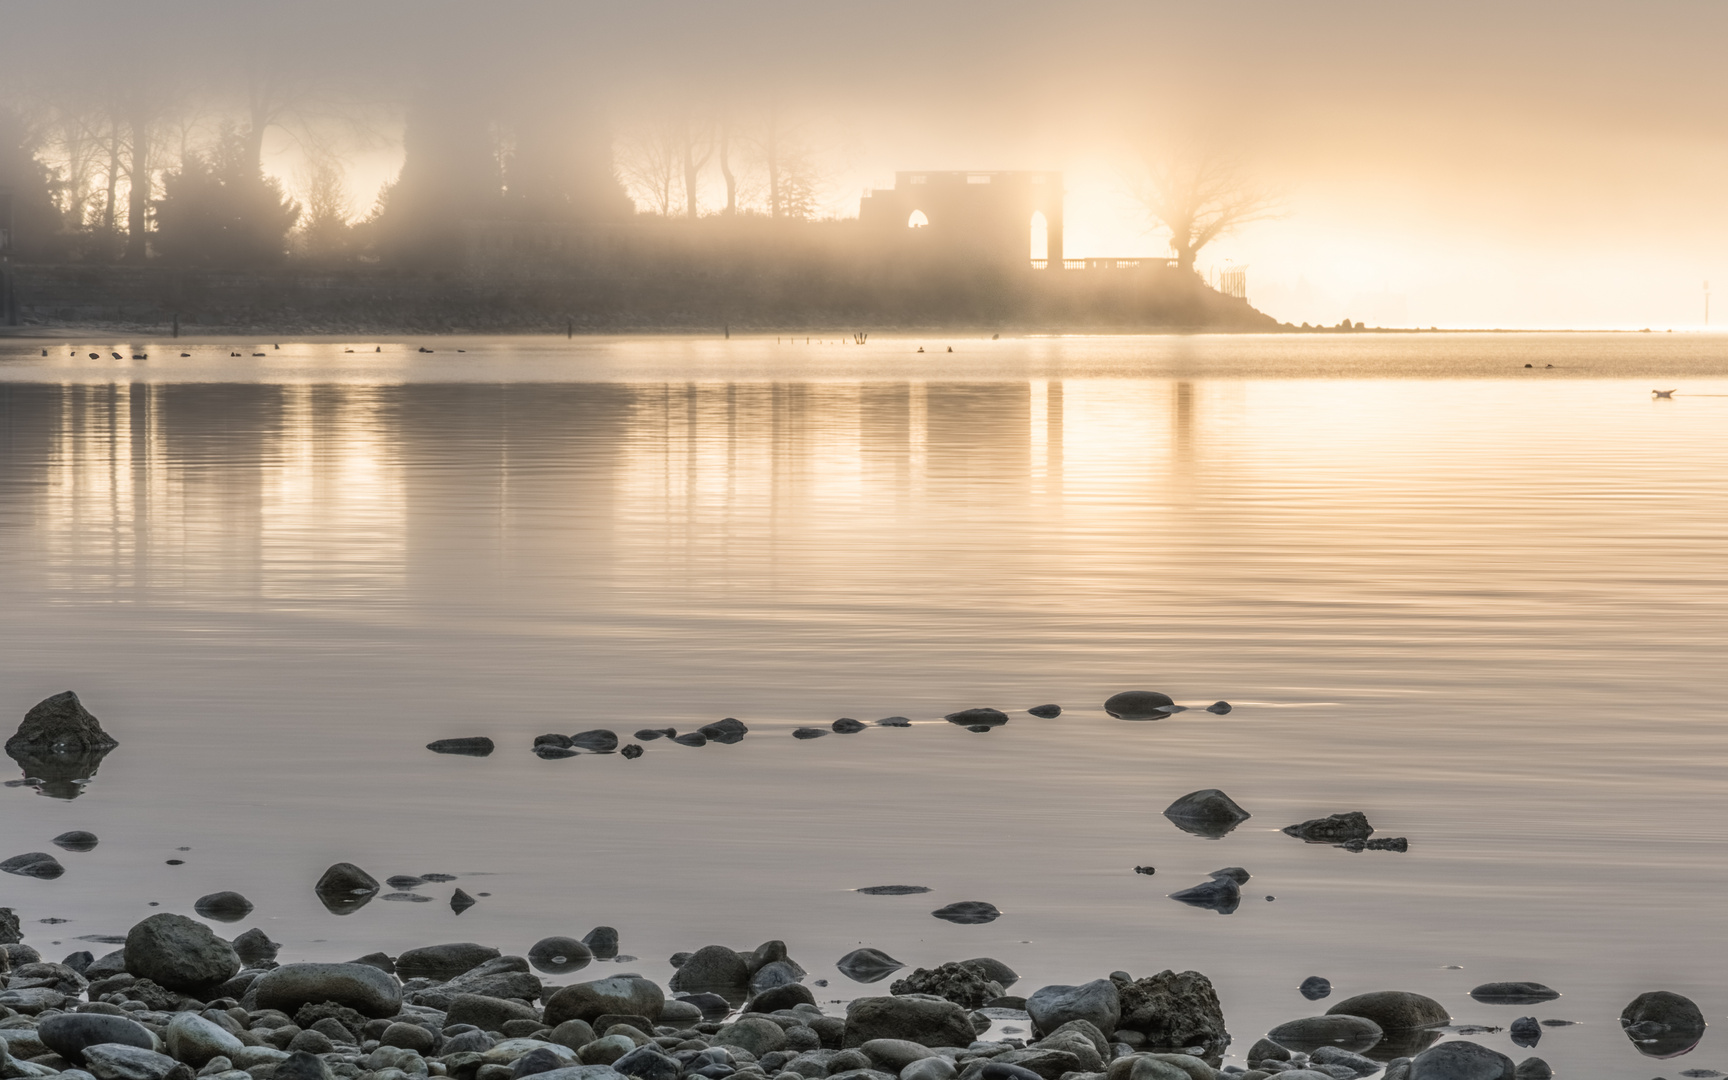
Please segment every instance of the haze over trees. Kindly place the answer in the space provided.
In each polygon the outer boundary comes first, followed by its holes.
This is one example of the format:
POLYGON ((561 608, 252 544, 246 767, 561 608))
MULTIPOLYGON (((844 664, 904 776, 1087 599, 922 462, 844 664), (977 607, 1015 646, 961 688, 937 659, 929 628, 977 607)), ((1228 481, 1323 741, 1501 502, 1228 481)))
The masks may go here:
POLYGON ((1129 188, 1156 228, 1166 231, 1180 271, 1193 272, 1198 253, 1208 245, 1249 224, 1279 215, 1283 208, 1279 192, 1256 173, 1245 160, 1208 143, 1191 141, 1161 147, 1147 153, 1138 172, 1130 177, 1129 188))

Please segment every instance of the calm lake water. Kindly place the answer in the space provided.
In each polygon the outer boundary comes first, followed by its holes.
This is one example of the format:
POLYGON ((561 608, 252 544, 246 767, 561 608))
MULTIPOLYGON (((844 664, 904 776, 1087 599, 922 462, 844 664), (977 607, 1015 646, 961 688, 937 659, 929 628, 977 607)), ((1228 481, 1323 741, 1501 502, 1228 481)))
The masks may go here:
POLYGON ((261 925, 291 959, 338 959, 456 939, 522 952, 539 937, 617 926, 632 969, 664 981, 673 951, 784 938, 830 1002, 885 990, 844 979, 832 962, 862 944, 917 966, 989 954, 1023 974, 1015 992, 1127 971, 1196 968, 1217 983, 1239 1056, 1272 1024, 1324 1010, 1295 991, 1305 975, 1330 977, 1335 996, 1396 987, 1437 996, 1461 1022, 1504 1026, 1520 1014, 1579 1021, 1520 1051, 1503 1031, 1475 1037, 1520 1059, 1534 1051, 1568 1076, 1638 1077, 1728 1065, 1728 1042, 1714 1030, 1682 1063, 1647 1060, 1619 1033, 1619 1009, 1646 989, 1685 992, 1719 1025, 1728 1009, 1723 895, 1728 866, 1728 339, 1690 335, 979 339, 488 339, 376 342, 0 341, 0 735, 43 696, 74 688, 120 743, 77 799, 0 789, 0 856, 54 849, 68 869, 59 880, 4 879, 0 895, 51 959, 220 888, 245 892, 261 925), (545 762, 528 751, 538 733, 697 726, 729 715, 751 726, 742 743, 545 762), (346 918, 325 912, 310 885, 338 859, 385 875, 448 871, 431 904, 374 901, 346 918), (1411 845, 1406 854, 1303 845, 1280 827, 1348 809, 1411 845), (1220 786, 1254 815, 1220 841, 1186 835, 1160 815, 1178 795, 1220 786), (1104 714, 1105 697, 1135 687, 1236 709, 1132 724, 1104 714), (1232 864, 1252 872, 1241 909, 1224 916, 1165 898, 1232 864), (1539 1007, 1477 1005, 1468 988, 1506 978, 1544 981, 1566 996, 1539 1007), (898 714, 918 724, 800 742, 793 727, 898 714), (931 918, 933 907, 974 898, 1001 908, 995 923, 961 927, 931 918), (462 734, 496 739, 490 759, 436 756, 424 743, 462 734), (939 718, 981 704, 1010 712, 1006 727, 978 735, 939 718), (102 837, 92 853, 59 853, 48 839, 72 828, 102 837), (858 886, 926 884, 925 896, 861 896, 858 886), (459 917, 444 903, 455 886, 486 896, 459 917), (1048 701, 1066 710, 1053 721, 1023 711, 1048 701))

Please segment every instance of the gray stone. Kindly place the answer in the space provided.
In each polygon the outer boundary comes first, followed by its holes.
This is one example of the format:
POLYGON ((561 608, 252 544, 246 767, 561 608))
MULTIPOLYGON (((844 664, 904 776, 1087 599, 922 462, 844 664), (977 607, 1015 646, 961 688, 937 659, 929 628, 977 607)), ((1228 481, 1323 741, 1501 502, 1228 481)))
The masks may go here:
POLYGON ((6 907, 0 907, 0 944, 14 944, 21 941, 21 926, 18 916, 12 908, 6 907))
POLYGON ((890 988, 890 994, 929 994, 954 1002, 968 1009, 976 1009, 1006 993, 1003 985, 982 975, 973 967, 963 963, 949 962, 932 969, 918 968, 905 978, 895 981, 890 988))
POLYGON ((557 1070, 547 1073, 540 1074, 540 1080, 621 1080, 622 1075, 609 1065, 582 1065, 557 1070))
POLYGON ((301 1051, 295 1051, 277 1063, 270 1080, 334 1080, 333 1074, 323 1060, 315 1055, 301 1051))
POLYGON ((1315 1049, 1310 1055, 1310 1063, 1321 1066, 1338 1066, 1349 1070, 1356 1076, 1366 1076, 1380 1071, 1382 1067, 1381 1063, 1362 1055, 1338 1046, 1323 1046, 1315 1049))
MULTIPOLYGON (((562 1056, 570 1053, 567 1048, 540 1045, 518 1056, 510 1063, 512 1076, 517 1078, 545 1073, 577 1063, 562 1056)), ((495 1048, 488 1056, 495 1054, 499 1048, 495 1048)))
POLYGON ((1350 997, 1328 1009, 1326 1015, 1356 1016, 1373 1021, 1388 1033, 1409 1031, 1440 1026, 1450 1022, 1450 1017, 1445 1007, 1433 999, 1413 992, 1397 991, 1377 991, 1350 997))
POLYGON ((951 1059, 938 1055, 934 1056, 907 1064, 899 1071, 899 1080, 953 1080, 959 1070, 951 1059))
POLYGON ((892 727, 910 727, 912 723, 911 719, 901 716, 893 716, 884 718, 875 722, 877 726, 892 727))
POLYGON ((194 910, 201 916, 223 922, 236 922, 246 917, 253 909, 253 904, 240 893, 232 891, 222 891, 201 896, 194 904, 194 910))
POLYGON ((801 726, 792 731, 792 737, 801 740, 809 740, 823 737, 831 733, 830 729, 810 726, 801 726))
POLYGON ((965 925, 976 925, 994 921, 1002 913, 992 904, 981 901, 960 901, 946 905, 931 912, 934 917, 950 922, 965 925))
POLYGON ((739 989, 747 987, 751 978, 748 964, 735 950, 719 945, 707 945, 697 950, 672 976, 669 985, 673 991, 689 991, 739 989))
POLYGON ((1122 1006, 1118 985, 1109 979, 1099 979, 1079 986, 1053 985, 1040 988, 1027 998, 1027 1010, 1035 1031, 1041 1033, 1052 1032, 1073 1020, 1086 1020, 1102 1031, 1114 1031, 1121 1026, 1122 1006))
POLYGON ((482 757, 489 756, 495 749, 494 741, 487 737, 458 737, 435 740, 425 746, 434 753, 482 757))
POLYGON ((1323 818, 1313 819, 1282 829, 1284 833, 1311 843, 1337 844, 1352 840, 1367 840, 1375 831, 1361 811, 1352 811, 1323 818))
MULTIPOLYGON (((48 1049, 75 1065, 84 1064, 83 1049, 108 1042, 153 1050, 157 1043, 150 1031, 129 1018, 93 1012, 85 1013, 62 1012, 40 1018, 36 1030, 37 1036, 48 1049)), ((0 1038, 5 1038, 8 1032, 0 1031, 0 1038)))
POLYGON ((195 1068, 200 1068, 217 1056, 229 1056, 241 1050, 244 1044, 238 1037, 220 1025, 196 1013, 181 1012, 176 1014, 167 1026, 164 1038, 168 1055, 195 1068))
POLYGON ((1209 837, 1221 837, 1252 816, 1220 789, 1202 789, 1182 796, 1169 805, 1163 815, 1185 831, 1209 837))
POLYGON ((445 1025, 470 1024, 484 1031, 503 1031, 506 1023, 513 1020, 540 1021, 540 1014, 533 1007, 510 999, 463 993, 455 995, 447 1005, 445 1025))
POLYGON ((1225 715, 1230 713, 1233 709, 1230 703, 1220 700, 1207 707, 1205 711, 1218 715, 1225 715))
POLYGON ((53 838, 51 842, 64 850, 81 853, 90 851, 97 847, 99 842, 98 837, 93 833, 82 830, 73 830, 60 834, 53 838))
POLYGON ((1455 1040, 1438 1044, 1414 1056, 1408 1074, 1409 1080, 1515 1080, 1516 1066, 1509 1057, 1491 1049, 1466 1040, 1455 1040))
POLYGON ((399 1014, 402 1004, 401 989, 394 978, 369 965, 345 963, 302 963, 286 965, 270 970, 256 980, 250 991, 260 1009, 278 1009, 292 1016, 304 1005, 332 1001, 372 1018, 388 1018, 399 1014))
POLYGON ((1057 718, 1062 712, 1061 706, 1054 704, 1046 704, 1029 708, 1028 713, 1033 716, 1045 719, 1057 718))
POLYGON ((403 980, 423 978, 445 981, 461 976, 479 966, 500 956, 499 949, 470 942, 458 942, 414 948, 401 953, 396 960, 397 973, 403 980))
POLYGON ((932 1047, 965 1047, 976 1037, 967 1011, 958 1005, 937 997, 920 995, 857 998, 848 1005, 842 1045, 856 1048, 874 1039, 885 1038, 906 1040, 932 1047))
POLYGON ((656 1045, 638 1047, 612 1063, 612 1067, 621 1074, 643 1080, 678 1080, 682 1070, 679 1062, 665 1053, 656 1045))
POLYGON ((436 1046, 436 1036, 421 1024, 398 1021, 390 1024, 380 1035, 379 1040, 381 1045, 413 1050, 423 1055, 430 1054, 436 1046))
POLYGON ((733 1023, 723 1026, 714 1037, 714 1044, 741 1047, 757 1057, 785 1047, 787 1043, 785 1033, 779 1024, 760 1016, 748 1015, 733 1023))
POLYGON ((608 926, 596 926, 582 940, 596 959, 612 959, 619 955, 620 936, 616 929, 608 926))
POLYGON ((1104 704, 1105 711, 1114 718, 1129 720, 1161 719, 1171 714, 1174 704, 1173 699, 1160 692, 1135 690, 1120 692, 1110 697, 1104 704))
POLYGON ((999 983, 1005 989, 1010 987, 1019 980, 1020 976, 1011 967, 999 960, 989 957, 980 957, 958 962, 962 965, 972 969, 986 979, 999 983))
POLYGON ((1311 976, 1304 979, 1298 989, 1302 996, 1309 1000, 1320 1000, 1329 996, 1332 988, 1330 982, 1326 978, 1318 976, 1311 976))
POLYGON ((865 730, 867 725, 853 718, 840 718, 832 723, 831 728, 835 733, 846 734, 858 733, 865 730))
POLYGON ((1469 992, 1476 1001, 1492 1004, 1535 1004, 1557 999, 1561 994, 1541 983, 1525 981, 1505 981, 1480 984, 1469 992))
POLYGON ((1542 1027, 1535 1017, 1531 1016, 1517 1018, 1509 1025, 1508 1032, 1515 1045, 1527 1048, 1538 1044, 1542 1035, 1542 1027))
POLYGON ((1705 1030, 1705 1020, 1695 1003, 1682 995, 1667 991, 1653 991, 1638 995, 1622 1012, 1620 1022, 1628 1037, 1640 1052, 1650 1056, 1669 1057, 1686 1051, 1697 1044, 1705 1030))
POLYGON ((1210 979, 1198 972, 1165 970, 1152 976, 1133 981, 1112 979, 1119 992, 1121 1011, 1118 1027, 1138 1031, 1146 1036, 1148 1050, 1206 1047, 1207 1056, 1219 1056, 1230 1041, 1220 1002, 1210 979))
POLYGON ((27 754, 33 756, 104 753, 119 744, 103 730, 98 720, 85 709, 74 692, 66 691, 43 700, 30 709, 16 732, 5 744, 5 753, 15 758, 27 754))
POLYGON ((936 1056, 934 1051, 919 1043, 897 1039, 876 1039, 865 1042, 858 1047, 870 1060, 874 1066, 897 1073, 913 1062, 936 1056))
POLYGON ((64 875, 64 866, 51 854, 43 852, 29 852, 0 861, 0 872, 42 879, 54 879, 64 875))
POLYGON ((275 960, 281 945, 270 940, 261 929, 253 928, 243 933, 234 939, 232 946, 243 963, 250 966, 275 960))
POLYGON ((380 886, 376 879, 354 864, 343 862, 329 866, 314 887, 315 893, 327 909, 335 914, 349 914, 362 906, 378 893, 380 886))
POLYGON ((458 995, 469 994, 495 998, 512 998, 530 1001, 539 999, 543 991, 542 981, 529 971, 529 965, 525 958, 516 956, 500 956, 487 961, 442 984, 415 992, 410 999, 416 1004, 442 1010, 447 1009, 458 995))
MULTIPOLYGON (((745 1006, 745 1012, 760 1012, 764 1013, 790 1010, 801 1004, 812 1005, 816 1004, 813 992, 809 987, 794 983, 774 987, 754 995, 745 1006)), ((668 1008, 681 1003, 675 1002, 668 1002, 668 1008)))
POLYGON ((1251 1067, 1263 1062, 1289 1062, 1292 1057, 1290 1050, 1267 1038, 1262 1038, 1252 1045, 1245 1057, 1251 1067))
POLYGON ((528 958, 531 964, 540 971, 555 974, 561 974, 581 969, 593 961, 593 953, 585 943, 567 936, 555 936, 541 939, 529 949, 528 958))
POLYGON ((586 1065, 609 1065, 625 1056, 636 1048, 632 1040, 622 1034, 603 1036, 587 1044, 577 1051, 579 1061, 586 1065))
POLYGON ((449 905, 453 912, 459 915, 476 904, 477 900, 460 888, 456 888, 449 901, 449 905))
POLYGON ((1554 1074, 1552 1069, 1544 1059, 1532 1056, 1518 1063, 1515 1070, 1515 1080, 1551 1080, 1554 1074))
POLYGON ((1228 877, 1212 879, 1193 887, 1170 894, 1169 898, 1192 906, 1208 908, 1223 914, 1233 913, 1240 906, 1241 894, 1240 887, 1236 881, 1228 877))
POLYGON ((178 914, 164 912, 146 918, 129 929, 124 948, 126 971, 137 978, 148 979, 165 988, 195 995, 211 989, 230 979, 240 968, 239 957, 228 943, 219 938, 204 924, 178 914))
POLYGON ((547 1041, 576 1050, 597 1037, 590 1024, 582 1020, 566 1020, 559 1024, 545 1037, 547 1041))
POLYGON ((569 1019, 592 1020, 609 1013, 643 1015, 652 1022, 658 1020, 664 1004, 664 992, 654 983, 641 977, 625 975, 566 986, 554 993, 546 1002, 543 1021, 554 1028, 569 1019))
POLYGON ((986 707, 977 707, 945 715, 944 719, 953 724, 973 728, 981 726, 996 727, 1006 724, 1010 718, 998 709, 986 707))
POLYGON ((865 947, 853 950, 838 960, 835 965, 841 973, 856 982, 867 983, 879 982, 906 965, 877 949, 865 947))
POLYGON ((84 1067, 97 1080, 191 1080, 194 1074, 190 1067, 162 1054, 135 1046, 113 1043, 106 1043, 84 1047, 84 1067))
POLYGON ((570 737, 570 745, 594 753, 610 753, 616 750, 619 740, 615 732, 605 729, 595 729, 575 734, 570 737))
POLYGON ((64 964, 38 961, 18 965, 12 969, 7 985, 10 989, 50 988, 68 996, 81 996, 88 984, 88 980, 75 970, 64 964))
POLYGON ((1365 1050, 1371 1048, 1382 1039, 1383 1029, 1373 1020, 1351 1015, 1327 1015, 1293 1020, 1279 1025, 1268 1032, 1267 1038, 1283 1047, 1302 1052, 1308 1052, 1323 1046, 1334 1046, 1355 1050, 1365 1050))
POLYGON ((701 727, 697 731, 709 741, 725 744, 732 744, 740 741, 749 730, 747 726, 735 718, 727 718, 701 727))

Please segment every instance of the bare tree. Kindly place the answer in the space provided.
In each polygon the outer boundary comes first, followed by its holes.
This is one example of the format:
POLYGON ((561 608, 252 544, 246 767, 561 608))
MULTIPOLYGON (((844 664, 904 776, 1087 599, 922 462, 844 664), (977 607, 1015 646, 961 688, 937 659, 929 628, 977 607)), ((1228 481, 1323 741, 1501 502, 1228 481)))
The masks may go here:
POLYGON ((776 220, 807 220, 816 215, 819 203, 820 191, 827 179, 818 150, 806 124, 789 119, 777 98, 767 104, 749 140, 757 163, 765 177, 766 199, 769 216, 776 220))
POLYGON ((618 175, 630 196, 662 217, 670 216, 674 204, 674 190, 680 171, 681 127, 676 116, 664 110, 650 108, 639 114, 635 122, 624 127, 616 153, 618 175))
POLYGON ((718 121, 719 140, 718 145, 718 164, 726 187, 726 216, 735 216, 738 209, 738 180, 731 167, 730 157, 732 129, 732 118, 729 110, 723 110, 718 121))
POLYGON ((694 109, 687 101, 682 111, 682 122, 680 126, 680 152, 687 217, 693 221, 700 215, 698 198, 701 172, 715 150, 714 125, 708 119, 697 116, 694 109))
POLYGON ((1140 172, 1129 181, 1133 195, 1144 207, 1155 226, 1168 231, 1179 271, 1192 272, 1198 252, 1210 243, 1248 224, 1280 215, 1283 202, 1276 190, 1259 179, 1240 158, 1203 145, 1149 156, 1140 172))

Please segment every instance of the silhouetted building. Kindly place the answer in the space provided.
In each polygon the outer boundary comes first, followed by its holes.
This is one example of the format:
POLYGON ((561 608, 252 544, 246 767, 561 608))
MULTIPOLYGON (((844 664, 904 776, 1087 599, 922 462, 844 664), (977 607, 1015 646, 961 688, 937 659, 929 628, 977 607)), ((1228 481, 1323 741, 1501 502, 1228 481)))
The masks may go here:
POLYGON ((1025 171, 897 172, 895 187, 868 192, 860 203, 860 225, 883 240, 940 258, 1061 269, 1063 256, 1063 185, 1061 172, 1025 171))

